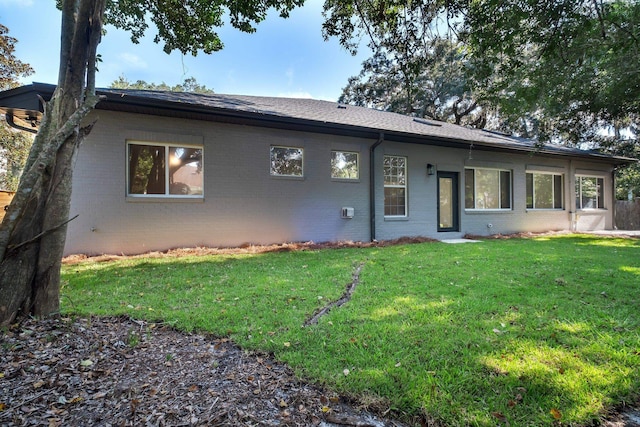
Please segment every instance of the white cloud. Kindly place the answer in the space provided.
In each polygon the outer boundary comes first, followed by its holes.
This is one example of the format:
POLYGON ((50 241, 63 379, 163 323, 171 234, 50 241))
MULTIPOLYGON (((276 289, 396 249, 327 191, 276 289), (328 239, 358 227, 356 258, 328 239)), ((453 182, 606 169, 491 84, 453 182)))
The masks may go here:
POLYGON ((142 59, 138 56, 134 54, 128 53, 123 53, 119 55, 119 59, 123 62, 126 67, 136 69, 144 69, 148 68, 148 64, 142 59))

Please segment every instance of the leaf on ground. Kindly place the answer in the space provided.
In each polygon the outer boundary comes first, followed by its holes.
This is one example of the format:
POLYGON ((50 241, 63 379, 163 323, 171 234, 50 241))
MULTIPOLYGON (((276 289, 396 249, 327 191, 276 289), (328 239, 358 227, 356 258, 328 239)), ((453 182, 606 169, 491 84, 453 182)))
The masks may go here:
POLYGON ((492 417, 493 416, 502 422, 506 421, 506 417, 503 413, 499 412, 491 412, 492 417))
POLYGON ((554 419, 559 420, 562 418, 562 414, 558 409, 554 408, 553 407, 550 411, 550 413, 553 417, 554 419))

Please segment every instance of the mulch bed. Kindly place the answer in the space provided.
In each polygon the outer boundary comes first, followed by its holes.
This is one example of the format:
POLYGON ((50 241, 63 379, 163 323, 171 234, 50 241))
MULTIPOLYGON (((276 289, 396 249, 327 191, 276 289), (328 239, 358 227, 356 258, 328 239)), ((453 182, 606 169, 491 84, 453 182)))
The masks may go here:
POLYGON ((399 422, 382 419, 353 407, 336 395, 304 382, 297 378, 288 367, 271 359, 269 355, 246 352, 229 341, 199 334, 185 334, 166 326, 120 317, 112 318, 26 320, 2 333, 0 352, 0 425, 52 426, 192 426, 199 425, 234 426, 401 426, 399 422))

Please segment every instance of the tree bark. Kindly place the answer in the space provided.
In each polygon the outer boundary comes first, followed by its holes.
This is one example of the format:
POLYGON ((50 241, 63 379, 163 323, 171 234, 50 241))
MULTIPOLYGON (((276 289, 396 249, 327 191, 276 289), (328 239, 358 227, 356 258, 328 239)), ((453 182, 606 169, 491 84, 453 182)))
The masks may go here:
POLYGON ((62 20, 60 66, 58 85, 51 100, 47 103, 41 127, 34 143, 16 194, 0 227, 0 325, 6 325, 20 315, 42 316, 56 313, 59 309, 60 269, 66 237, 66 225, 68 220, 72 187, 72 172, 78 148, 83 138, 90 131, 91 126, 81 127, 83 121, 99 100, 95 93, 95 71, 96 51, 100 40, 106 0, 65 0, 62 5, 62 20))

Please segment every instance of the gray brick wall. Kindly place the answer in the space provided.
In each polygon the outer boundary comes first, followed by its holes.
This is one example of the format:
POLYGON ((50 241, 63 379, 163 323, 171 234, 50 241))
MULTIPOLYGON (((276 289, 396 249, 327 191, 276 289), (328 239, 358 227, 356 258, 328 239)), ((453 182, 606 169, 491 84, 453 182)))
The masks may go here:
POLYGON ((462 237, 466 234, 482 235, 499 234, 509 234, 517 232, 540 232, 554 230, 572 230, 583 231, 613 228, 611 207, 614 203, 612 191, 611 165, 571 160, 561 157, 551 157, 533 154, 513 154, 461 149, 425 146, 414 144, 401 144, 387 142, 376 149, 376 238, 380 240, 396 238, 402 236, 424 236, 438 239, 462 237), (464 209, 464 167, 508 169, 512 171, 512 209, 507 211, 474 211, 464 209), (408 157, 408 214, 407 219, 385 218, 383 214, 383 196, 382 159, 384 155, 399 155, 408 157), (460 232, 437 232, 437 175, 428 176, 425 169, 428 163, 435 164, 438 171, 459 172, 460 232), (539 171, 563 173, 565 177, 564 186, 564 210, 536 210, 526 209, 526 171, 539 171), (603 177, 605 181, 605 210, 583 211, 575 212, 574 174, 587 172, 603 177))
POLYGON ((236 246, 244 244, 263 244, 294 241, 323 241, 340 240, 367 241, 369 237, 368 148, 371 141, 281 130, 97 111, 98 121, 87 141, 81 146, 75 170, 71 212, 80 216, 69 224, 65 253, 123 253, 127 254, 178 247, 209 246, 236 246), (126 197, 126 140, 141 140, 182 143, 202 143, 204 147, 204 200, 142 200, 126 197), (272 144, 304 148, 304 175, 303 179, 272 177, 269 173, 269 148, 272 144), (330 178, 330 154, 332 149, 360 152, 360 180, 356 182, 335 181, 330 178), (346 220, 339 217, 343 206, 355 208, 355 218, 346 220))
MULTIPOLYGON (((68 227, 66 254, 136 253, 180 247, 209 246, 219 247, 299 241, 368 241, 370 237, 369 216, 369 147, 376 141, 327 135, 104 111, 96 111, 97 124, 80 149, 74 174, 71 215, 80 214, 68 227), (204 150, 204 200, 141 200, 126 196, 126 140, 203 144, 204 150), (269 173, 269 148, 272 144, 304 148, 304 175, 303 179, 271 177, 269 173), (330 178, 330 150, 356 151, 360 153, 360 179, 355 182, 336 181, 330 178), (340 218, 341 207, 354 207, 356 216, 350 220, 340 218)), ((465 234, 510 233, 518 231, 541 231, 557 229, 612 228, 611 210, 575 213, 572 176, 577 171, 594 171, 605 177, 605 188, 611 189, 610 166, 533 155, 499 154, 474 150, 469 160, 469 150, 385 142, 376 149, 376 236, 379 240, 410 236, 441 238, 459 237, 465 234), (507 212, 465 212, 464 207, 464 166, 487 167, 502 167, 513 170, 513 209, 507 212), (529 168, 560 170, 565 173, 565 211, 528 211, 525 207, 525 171, 529 168), (384 154, 407 156, 408 162, 408 218, 400 220, 384 219, 383 211, 382 158, 384 154), (438 170, 458 172, 460 188, 460 233, 437 233, 437 178, 426 174, 426 163, 435 164, 438 170)), ((609 190, 605 195, 609 208, 613 202, 613 196, 609 190)))

